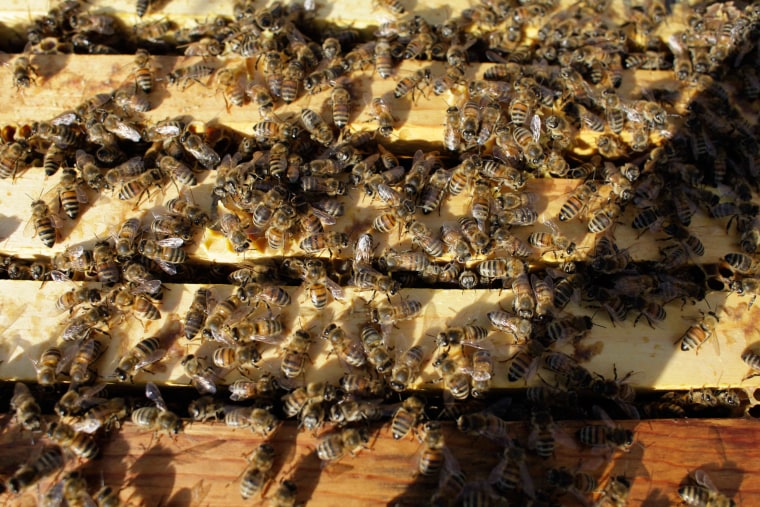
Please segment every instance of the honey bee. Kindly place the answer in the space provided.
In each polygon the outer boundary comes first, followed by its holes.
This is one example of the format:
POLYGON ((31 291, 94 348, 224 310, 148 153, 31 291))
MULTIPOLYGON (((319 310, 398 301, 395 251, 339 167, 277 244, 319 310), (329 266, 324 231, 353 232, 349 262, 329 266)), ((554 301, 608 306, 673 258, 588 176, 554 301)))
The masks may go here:
POLYGON ((287 307, 291 301, 290 295, 284 288, 273 285, 262 285, 254 283, 247 283, 238 290, 238 297, 245 302, 263 303, 268 307, 275 306, 281 308, 287 307))
POLYGON ((379 262, 382 269, 389 271, 416 271, 420 272, 430 265, 430 258, 423 252, 407 252, 399 253, 391 251, 380 257, 379 262))
POLYGON ((454 106, 450 106, 446 111, 446 119, 444 125, 443 139, 445 148, 450 151, 455 151, 459 149, 461 144, 461 132, 459 128, 460 111, 458 107, 454 106))
POLYGON ((549 484, 563 491, 569 492, 580 500, 585 502, 589 495, 595 492, 597 487, 596 479, 588 473, 580 471, 572 471, 566 467, 551 468, 546 471, 546 479, 549 484))
POLYGON ((489 334, 488 330, 480 326, 474 325, 466 325, 464 326, 455 326, 449 327, 442 331, 438 334, 435 341, 437 347, 447 347, 462 345, 468 345, 477 347, 479 343, 483 342, 489 334))
POLYGON ((507 377, 510 382, 515 382, 523 378, 529 380, 535 373, 538 366, 539 359, 543 356, 546 350, 546 345, 538 339, 534 338, 521 345, 517 353, 512 356, 510 365, 507 372, 507 377))
POLYGON ((62 422, 53 422, 48 427, 47 432, 47 436, 60 445, 65 450, 71 451, 75 455, 80 458, 87 459, 94 459, 99 453, 99 448, 95 440, 92 435, 81 431, 77 431, 71 426, 62 422))
POLYGON ((743 381, 754 377, 760 375, 760 373, 753 373, 759 371, 760 371, 760 354, 756 353, 752 348, 748 348, 742 353, 741 357, 742 361, 750 367, 750 372, 742 379, 743 381))
POLYGON ((56 445, 48 445, 42 448, 38 456, 29 462, 18 468, 7 482, 7 488, 11 493, 16 494, 33 485, 45 477, 51 475, 64 467, 65 459, 63 452, 60 446, 56 445))
POLYGON ((350 366, 357 368, 362 367, 366 361, 366 357, 362 348, 359 343, 348 338, 343 329, 333 322, 322 331, 321 338, 330 342, 333 351, 341 361, 350 366))
POLYGON ((248 464, 241 479, 240 488, 241 497, 246 500, 264 491, 271 478, 271 470, 274 464, 275 452, 273 447, 269 444, 260 444, 247 458, 248 464))
POLYGON ((470 382, 468 374, 464 371, 468 368, 464 362, 465 358, 462 356, 455 358, 449 355, 448 350, 438 355, 434 361, 433 366, 440 375, 445 387, 447 395, 457 400, 463 400, 469 397, 470 393, 470 382))
POLYGON ((124 381, 129 377, 130 379, 142 369, 160 360, 165 355, 166 350, 161 347, 161 339, 156 336, 145 339, 139 342, 122 357, 115 371, 115 374, 119 380, 124 381))
POLYGON ((326 250, 337 249, 339 250, 348 246, 348 236, 344 233, 330 232, 328 233, 317 233, 307 236, 300 242, 299 247, 307 253, 317 253, 326 250))
POLYGON ((369 113, 378 124, 377 132, 382 136, 387 137, 391 135, 393 131, 394 116, 391 113, 390 107, 384 99, 380 98, 373 98, 369 106, 369 113))
POLYGON ((301 112, 300 117, 305 128, 309 133, 313 139, 323 145, 328 146, 334 141, 334 133, 330 127, 322 118, 319 114, 312 110, 304 107, 301 112))
POLYGON ((25 55, 16 57, 13 66, 13 84, 17 91, 22 87, 29 88, 32 83, 35 82, 35 76, 39 75, 35 67, 32 65, 29 57, 25 55))
POLYGON ((150 400, 154 402, 155 406, 143 407, 137 409, 132 412, 131 417, 132 422, 137 426, 154 432, 165 431, 170 434, 178 434, 182 429, 183 423, 180 417, 173 412, 169 411, 163 398, 157 386, 151 382, 146 383, 146 397, 150 400))
POLYGON ((429 421, 423 424, 418 438, 423 444, 420 452, 418 464, 418 473, 425 476, 433 475, 442 469, 449 458, 450 452, 446 446, 445 440, 440 422, 434 421, 429 421))
POLYGON ((525 450, 515 445, 508 445, 504 450, 498 463, 489 476, 489 481, 496 490, 504 494, 521 489, 531 498, 535 496, 534 485, 532 478, 528 472, 526 454, 525 450))
POLYGON ((482 436, 494 441, 507 443, 512 441, 509 435, 509 428, 507 422, 494 414, 486 411, 480 411, 467 414, 460 416, 457 420, 457 426, 459 430, 468 434, 473 435, 482 436))
POLYGON ((384 334, 388 334, 390 327, 401 321, 413 319, 420 315, 422 310, 422 305, 419 301, 408 299, 395 304, 383 303, 370 310, 370 317, 372 322, 380 325, 384 329, 384 334))
POLYGON ((235 347, 220 347, 214 350, 213 357, 213 362, 217 367, 224 368, 231 368, 245 366, 256 366, 261 359, 261 354, 256 343, 249 343, 235 347))
POLYGON ((269 498, 269 507, 295 507, 297 498, 297 486, 292 480, 282 480, 280 483, 274 493, 269 498))
POLYGON ((235 213, 225 213, 220 217, 219 224, 222 231, 236 253, 240 253, 245 252, 250 246, 250 241, 240 218, 235 213))
POLYGON ((398 357, 392 369, 389 384, 394 391, 401 392, 410 386, 416 379, 421 369, 425 354, 424 347, 417 345, 409 348, 398 357))
POLYGON ((101 293, 98 289, 83 287, 81 288, 74 288, 62 294, 56 302, 56 309, 62 312, 67 311, 72 312, 78 305, 87 304, 95 304, 101 302, 101 293))
POLYGON ((619 449, 627 452, 631 448, 634 443, 634 435, 632 431, 615 425, 614 421, 600 407, 594 407, 597 414, 601 417, 604 422, 602 425, 589 425, 581 427, 577 432, 577 437, 581 444, 591 448, 612 450, 619 449))
POLYGON ((413 242, 421 247, 423 251, 432 257, 438 257, 442 256, 446 248, 446 246, 441 239, 433 236, 432 231, 422 222, 415 220, 411 220, 407 225, 407 230, 411 235, 413 239, 413 242))
POLYGON ((679 488, 678 493, 682 501, 691 506, 706 507, 734 507, 737 503, 729 497, 718 490, 707 473, 701 470, 696 470, 693 477, 695 484, 688 484, 679 488))
POLYGON ((598 189, 597 185, 592 181, 587 181, 577 187, 568 199, 562 206, 558 216, 559 220, 563 222, 571 220, 580 214, 588 205, 590 199, 597 193, 598 189))
POLYGON ((316 451, 319 458, 325 464, 335 462, 347 454, 354 456, 368 445, 370 435, 366 428, 347 428, 335 433, 331 433, 320 438, 317 444, 316 451))
POLYGON ((137 197, 138 205, 144 194, 149 193, 150 187, 154 185, 158 186, 163 182, 164 176, 161 170, 157 169, 153 169, 145 172, 122 184, 117 195, 120 200, 129 200, 137 197))
POLYGON ((351 106, 351 95, 348 88, 348 81, 339 80, 333 88, 330 97, 332 112, 333 123, 340 129, 344 127, 349 123, 351 106))
POLYGON ((295 378, 305 374, 306 361, 310 360, 308 351, 312 343, 311 336, 306 331, 298 330, 283 344, 284 355, 281 364, 281 371, 286 378, 295 378))
POLYGON ((0 179, 6 179, 14 176, 21 170, 25 169, 25 160, 29 152, 28 148, 23 144, 18 142, 14 142, 0 147, 0 179))
POLYGON ((387 349, 383 335, 372 326, 368 324, 363 327, 360 333, 361 340, 367 360, 379 373, 384 373, 391 370, 395 361, 387 349))
POLYGON ((484 255, 490 251, 491 247, 491 240, 489 236, 481 230, 477 222, 474 218, 467 216, 461 216, 458 220, 462 233, 474 251, 479 254, 484 255))
POLYGON ((59 366, 63 358, 63 353, 58 347, 52 346, 43 350, 39 360, 33 362, 37 375, 37 383, 43 386, 49 386, 54 385, 56 381, 56 377, 59 372, 59 366))
POLYGON ((186 151, 196 159, 201 165, 207 169, 215 169, 221 163, 221 158, 217 152, 199 135, 188 130, 179 138, 180 142, 186 151))
POLYGON ((52 214, 48 205, 42 200, 36 200, 31 204, 32 211, 31 222, 34 226, 35 230, 35 235, 39 237, 43 244, 48 248, 52 248, 58 238, 57 228, 60 228, 60 221, 57 215, 52 214))
POLYGON ((103 346, 102 342, 89 336, 79 347, 73 358, 69 372, 70 377, 73 385, 87 382, 93 377, 93 373, 90 368, 99 357, 103 350, 103 346))
POLYGON ((75 341, 87 337, 97 325, 107 323, 108 319, 112 316, 111 310, 106 304, 98 304, 93 306, 79 315, 69 320, 61 335, 62 339, 66 341, 75 341))
POLYGON ((124 311, 131 310, 133 314, 139 319, 152 320, 157 320, 161 318, 160 310, 151 302, 149 298, 141 294, 134 294, 123 286, 115 290, 110 297, 110 302, 118 309, 124 311))
POLYGON ((396 410, 391 421, 391 432, 394 439, 399 440, 405 437, 414 431, 418 423, 424 416, 424 411, 425 405, 422 400, 414 396, 410 396, 403 401, 401 405, 396 410))
POLYGON ((394 89, 394 98, 399 99, 411 94, 414 101, 414 91, 421 91, 421 87, 424 85, 429 85, 431 78, 431 69, 427 67, 417 70, 412 74, 403 78, 399 81, 394 89))
POLYGON ((216 373, 213 367, 205 362, 205 358, 198 357, 193 354, 189 354, 184 356, 180 363, 182 366, 185 374, 191 379, 191 383, 200 394, 215 394, 217 389, 215 381, 216 373))
POLYGON ((201 62, 178 68, 168 74, 167 77, 169 84, 178 84, 183 90, 195 82, 200 82, 201 79, 209 76, 216 71, 216 67, 204 62, 201 62))
POLYGON ((531 233, 528 238, 528 243, 533 247, 542 249, 545 251, 551 251, 555 252, 559 251, 569 256, 575 252, 576 244, 560 233, 559 228, 553 221, 549 220, 543 223, 552 231, 550 233, 536 232, 531 233))
POLYGON ((141 254, 157 263, 164 271, 172 275, 176 274, 176 264, 180 264, 185 262, 187 258, 187 253, 181 247, 183 241, 179 238, 168 238, 164 240, 159 240, 143 239, 138 244, 138 250, 141 254))
POLYGON ((548 338, 555 342, 563 342, 569 340, 578 340, 584 337, 593 326, 591 318, 587 316, 572 316, 564 318, 559 318, 555 319, 548 324, 546 330, 548 338))
POLYGON ((205 422, 218 419, 224 415, 225 405, 224 403, 216 400, 211 396, 207 395, 192 401, 188 406, 188 413, 194 421, 205 422))
POLYGON ((274 383, 274 377, 266 374, 255 380, 240 379, 230 384, 229 389, 231 394, 230 399, 234 401, 238 401, 252 398, 258 396, 266 396, 272 394, 275 388, 274 383))
POLYGON ((340 386, 343 391, 350 395, 364 397, 385 397, 385 386, 382 380, 372 379, 366 375, 346 374, 340 380, 340 386))
POLYGON ((229 111, 231 105, 238 107, 244 106, 246 96, 245 92, 245 88, 241 82, 241 69, 222 68, 216 73, 215 78, 217 85, 217 89, 221 90, 228 110, 229 111))
POLYGON ((682 351, 697 350, 701 347, 704 342, 716 334, 716 327, 719 322, 718 315, 711 311, 706 314, 703 313, 702 319, 690 327, 679 340, 681 343, 680 347, 682 351))
POLYGON ((10 403, 10 407, 15 413, 15 417, 18 423, 25 429, 29 431, 38 431, 41 426, 41 410, 37 402, 26 385, 18 381, 14 386, 14 393, 10 403))
POLYGON ((140 48, 136 51, 134 63, 134 76, 137 87, 145 93, 151 93, 154 82, 153 72, 150 61, 150 55, 147 50, 140 48))
POLYGON ((532 324, 530 319, 523 318, 504 311, 493 311, 486 314, 492 325, 497 329, 513 336, 515 343, 525 342, 530 338, 532 331, 532 324))

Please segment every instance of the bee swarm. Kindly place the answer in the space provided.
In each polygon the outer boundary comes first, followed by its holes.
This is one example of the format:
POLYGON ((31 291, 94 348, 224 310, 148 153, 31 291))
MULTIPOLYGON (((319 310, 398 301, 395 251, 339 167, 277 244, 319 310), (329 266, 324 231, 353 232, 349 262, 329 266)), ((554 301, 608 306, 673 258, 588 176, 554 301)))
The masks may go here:
POLYGON ((743 2, 669 6, 656 0, 626 5, 593 0, 578 3, 487 1, 464 8, 409 12, 402 0, 379 0, 352 23, 319 5, 236 3, 203 19, 180 3, 139 2, 109 9, 75 0, 46 8, 2 37, 7 68, 0 150, 2 290, 0 399, 10 402, 0 440, 11 461, 0 463, 0 495, 20 505, 41 501, 193 504, 260 500, 274 506, 345 501, 399 505, 584 504, 617 506, 667 498, 693 505, 729 505, 732 497, 748 503, 753 492, 731 485, 728 461, 751 459, 755 410, 760 354, 751 312, 760 287, 758 202, 755 194, 760 164, 757 118, 760 8, 743 2), (726 426, 738 441, 703 440, 706 429, 726 426), (663 444, 682 433, 678 471, 663 444), (361 465, 390 482, 372 486, 361 465), (668 489, 651 492, 654 477, 667 477, 668 489), (686 427, 665 420, 690 418, 686 427), (210 476, 204 460, 220 467, 210 476))

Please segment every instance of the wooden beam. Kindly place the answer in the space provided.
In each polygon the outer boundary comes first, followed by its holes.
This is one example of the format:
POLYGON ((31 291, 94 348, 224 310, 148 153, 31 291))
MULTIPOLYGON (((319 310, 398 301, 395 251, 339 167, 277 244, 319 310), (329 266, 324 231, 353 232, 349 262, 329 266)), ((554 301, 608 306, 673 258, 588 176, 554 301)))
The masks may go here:
MULTIPOLYGON (((757 461, 760 440, 755 421, 735 419, 731 420, 659 420, 636 422, 622 421, 619 426, 634 431, 637 443, 629 453, 616 453, 609 462, 601 453, 558 445, 554 459, 542 461, 529 454, 530 471, 537 490, 545 487, 544 478, 546 468, 564 466, 576 471, 579 465, 604 485, 610 475, 624 475, 633 483, 628 505, 671 504, 678 501, 677 488, 689 481, 688 476, 698 469, 708 473, 720 491, 742 505, 753 505, 760 500, 760 487, 748 478, 750 464, 757 461)), ((82 469, 93 492, 104 484, 119 489, 122 500, 141 505, 250 505, 252 500, 242 501, 239 492, 239 478, 247 463, 243 456, 263 442, 246 430, 233 431, 219 424, 193 424, 175 439, 164 436, 158 439, 128 422, 109 439, 103 441, 101 457, 88 463, 69 462, 68 467, 82 469), (193 491, 203 491, 206 495, 196 503, 192 502, 193 491)), ((319 506, 344 502, 366 505, 419 505, 427 502, 437 487, 437 477, 414 477, 420 444, 409 439, 393 440, 387 426, 373 428, 370 449, 323 468, 315 453, 317 438, 287 422, 269 441, 276 451, 273 481, 266 496, 272 495, 279 481, 289 478, 298 485, 298 501, 319 506)), ((474 438, 461 433, 449 422, 444 427, 445 440, 470 482, 485 481, 497 463, 500 447, 486 438, 474 438)), ((0 473, 11 474, 30 454, 31 443, 13 430, 2 435, 0 473)), ((52 481, 48 480, 16 497, 5 494, 4 499, 19 507, 35 504, 40 490, 43 495, 52 481)), ((510 437, 524 444, 527 434, 524 423, 508 423, 510 437)), ((559 422, 558 431, 571 435, 586 422, 559 422)), ((573 495, 562 496, 562 505, 579 505, 573 495)))
MULTIPOLYGON (((643 320, 634 326, 633 316, 613 326, 603 311, 570 305, 566 311, 573 315, 592 315, 596 324, 576 348, 596 351, 584 367, 612 379, 614 366, 620 376, 633 371, 629 381, 637 389, 687 389, 694 385, 717 387, 760 386, 760 377, 741 382, 749 370, 740 357, 743 351, 757 340, 760 333, 753 321, 756 308, 747 312, 748 297, 716 293, 710 295, 710 303, 720 318, 715 335, 697 351, 682 352, 676 343, 708 307, 681 307, 681 301, 666 305, 667 319, 652 329, 643 320)), ((37 360, 46 347, 61 343, 61 333, 70 317, 54 308, 60 295, 82 284, 68 283, 46 283, 42 288, 38 282, 0 281, 0 326, 5 362, 0 367, 4 379, 32 381, 36 376, 31 359, 37 360)), ((423 345, 428 359, 434 355, 434 337, 447 326, 475 324, 491 328, 485 313, 512 306, 511 290, 459 290, 405 289, 393 301, 414 299, 424 304, 419 318, 398 323, 389 336, 390 344, 400 352, 413 345, 423 345)), ((140 322, 128 313, 115 319, 110 329, 112 337, 107 350, 97 364, 101 376, 110 379, 123 354, 145 337, 170 331, 176 319, 183 319, 199 285, 166 284, 164 301, 158 307, 162 313, 162 320, 140 322)), ((369 321, 367 301, 372 297, 371 292, 358 292, 348 289, 345 302, 334 301, 321 311, 313 309, 303 288, 288 287, 292 303, 278 314, 285 326, 285 337, 298 328, 308 329, 316 338, 330 322, 337 322, 350 336, 358 338, 360 328, 369 321)), ((188 342, 183 336, 173 344, 161 367, 152 367, 152 373, 139 373, 134 380, 139 383, 151 381, 161 384, 188 384, 189 380, 179 362, 187 352, 209 357, 216 343, 188 342)), ((493 329, 489 336, 495 362, 493 388, 523 388, 525 381, 513 383, 507 380, 508 361, 518 350, 511 336, 493 329)), ((306 381, 327 380, 336 384, 346 371, 335 356, 329 354, 330 346, 318 339, 309 352, 312 363, 306 368, 306 381)), ((278 375, 282 356, 277 347, 262 344, 264 356, 259 373, 267 371, 278 375)), ((439 375, 428 361, 415 386, 419 389, 431 388, 439 375)), ((220 301, 230 293, 232 286, 213 286, 213 293, 220 301)), ((228 384, 241 376, 233 371, 221 384, 228 384)), ((573 354, 573 345, 568 343, 557 349, 573 354)), ((371 305, 385 304, 384 297, 377 295, 371 305)), ((538 385, 541 381, 535 376, 529 384, 538 385)))

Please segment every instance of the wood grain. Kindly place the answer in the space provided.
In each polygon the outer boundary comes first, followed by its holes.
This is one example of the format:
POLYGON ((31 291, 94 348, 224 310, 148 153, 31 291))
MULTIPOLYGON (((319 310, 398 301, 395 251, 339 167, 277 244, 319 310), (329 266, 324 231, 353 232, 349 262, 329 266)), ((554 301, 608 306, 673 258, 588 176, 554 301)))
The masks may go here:
MULTIPOLYGON (((628 453, 616 453, 610 462, 592 451, 558 446, 555 458, 544 463, 529 455, 530 470, 537 489, 542 487, 544 470, 551 466, 566 466, 574 470, 580 465, 604 484, 610 475, 626 475, 632 483, 629 505, 673 506, 678 500, 677 490, 695 470, 705 470, 723 493, 735 499, 738 505, 756 505, 760 500, 760 489, 752 478, 752 463, 757 462, 760 437, 754 420, 660 420, 619 423, 621 427, 633 430, 638 444, 628 453)), ((81 466, 72 461, 69 466, 84 471, 94 491, 103 482, 121 490, 119 497, 133 505, 251 505, 239 496, 239 475, 246 466, 244 457, 263 441, 246 431, 232 431, 218 424, 193 424, 174 440, 164 436, 158 439, 128 423, 102 445, 102 457, 81 466), (193 490, 207 490, 201 501, 193 501, 193 490)), ((291 477, 299 487, 298 500, 316 506, 342 503, 368 505, 420 505, 426 503, 437 487, 437 478, 413 477, 420 445, 411 439, 393 440, 387 426, 374 429, 370 449, 323 468, 314 452, 318 439, 287 422, 270 441, 277 453, 275 465, 276 475, 267 495, 272 495, 278 481, 291 477)), ((471 482, 485 480, 497 462, 499 447, 484 438, 474 439, 459 432, 451 422, 444 427, 446 441, 471 482)), ((28 439, 13 438, 13 432, 5 432, 0 446, 3 450, 0 473, 9 473, 30 454, 28 439)), ((4 501, 19 507, 35 504, 37 492, 33 489, 18 497, 4 496, 4 501)), ((522 423, 509 423, 509 434, 520 441, 526 437, 526 429, 522 423)), ((577 422, 560 422, 558 430, 572 435, 583 423, 577 422)), ((562 505, 578 505, 571 494, 562 498, 562 505)))

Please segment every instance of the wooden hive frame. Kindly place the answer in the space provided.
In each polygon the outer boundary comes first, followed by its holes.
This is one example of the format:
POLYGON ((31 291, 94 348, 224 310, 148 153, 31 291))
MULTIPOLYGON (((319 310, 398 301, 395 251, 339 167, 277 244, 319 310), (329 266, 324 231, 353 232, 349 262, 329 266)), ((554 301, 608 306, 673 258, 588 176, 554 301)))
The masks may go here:
MULTIPOLYGON (((748 370, 740 355, 758 339, 748 297, 712 290, 700 305, 667 303, 667 319, 651 327, 631 318, 612 324, 593 309, 570 304, 567 313, 592 316, 596 324, 582 343, 596 351, 583 366, 606 377, 633 372, 629 384, 643 391, 745 387, 753 406, 755 379, 743 380, 748 370), (706 345, 698 353, 682 353, 673 344, 709 310, 721 313, 715 332, 720 339, 719 354, 706 345)), ((101 460, 78 465, 93 482, 122 485, 121 498, 147 505, 242 504, 236 480, 246 464, 243 455, 263 441, 244 430, 232 430, 218 423, 191 423, 178 438, 160 440, 127 422, 115 437, 103 442, 101 460)), ((634 478, 630 503, 666 503, 688 474, 699 468, 707 470, 720 489, 748 506, 760 493, 742 477, 754 461, 757 438, 752 420, 659 420, 620 422, 636 432, 639 445, 629 454, 618 453, 596 475, 624 474, 634 478), (671 464, 677 451, 679 466, 671 464)), ((411 475, 420 445, 413 440, 394 441, 386 425, 373 424, 371 449, 323 470, 313 451, 319 439, 288 420, 271 441, 278 452, 270 494, 282 479, 292 476, 299 485, 299 500, 327 506, 340 501, 378 505, 395 501, 400 505, 417 505, 436 490, 436 480, 411 475)), ((55 183, 37 168, 1 182, 0 253, 24 259, 44 259, 79 244, 91 247, 98 238, 108 238, 126 218, 163 212, 163 204, 178 193, 172 184, 151 195, 136 208, 105 194, 86 207, 78 220, 64 222, 60 240, 49 250, 28 232, 28 201, 50 191, 55 183)), ((8 106, 0 114, 0 124, 25 124, 48 120, 87 97, 110 91, 132 79, 133 55, 36 55, 32 62, 41 71, 33 86, 20 90, 10 86, 0 88, 0 101, 8 106), (92 68, 107 69, 107 75, 92 76, 92 68)), ((62 293, 88 282, 45 283, 0 279, 2 380, 33 382, 36 376, 33 361, 56 338, 68 317, 55 312, 55 302, 62 293)), ((392 331, 398 349, 420 343, 433 353, 432 337, 447 326, 473 323, 472 311, 482 312, 474 323, 486 326, 485 312, 512 306, 512 291, 484 287, 474 290, 409 288, 401 295, 424 303, 420 317, 400 324, 392 331)), ((193 117, 199 129, 206 124, 223 126, 246 134, 259 118, 254 105, 227 108, 223 94, 209 81, 208 86, 173 87, 144 117, 149 123, 183 114, 193 117)), ((456 97, 429 94, 395 102, 396 123, 388 146, 410 156, 417 146, 433 150, 442 137, 445 110, 456 97)), ((287 287, 293 303, 280 314, 288 331, 303 327, 319 332, 330 322, 339 321, 353 333, 366 321, 367 303, 378 306, 383 297, 347 288, 345 301, 333 301, 322 311, 314 310, 303 287, 287 287)), ((98 368, 108 377, 124 352, 144 337, 166 328, 185 315, 200 284, 168 284, 160 321, 144 323, 127 317, 115 330, 98 368)), ((372 69, 352 74, 356 106, 351 114, 351 128, 374 128, 365 109, 373 97, 391 96, 397 80, 431 63, 405 60, 395 70, 393 79, 380 80, 372 69)), ((485 480, 498 461, 488 439, 467 437, 449 423, 445 427, 446 440, 472 481, 485 480)), ((715 220, 699 209, 688 228, 706 244, 698 264, 712 270, 727 253, 740 250, 736 242, 724 241, 727 219, 715 220)), ((208 229, 195 236, 189 257, 202 269, 238 264, 244 258, 231 250, 225 237, 208 229)), ((615 231, 616 243, 640 263, 656 261, 662 234, 639 234, 629 228, 634 212, 628 207, 615 231)), ((526 189, 539 195, 538 212, 553 217, 580 180, 530 179, 526 189)), ((337 222, 336 229, 358 233, 387 208, 382 202, 364 197, 359 189, 351 189, 344 201, 353 203, 352 213, 337 222)), ((180 386, 189 383, 177 356, 209 348, 183 339, 162 371, 136 376, 137 386, 150 380, 161 386, 180 386)), ((32 451, 28 439, 18 440, 19 430, 9 425, 2 434, 0 473, 11 474, 32 451)), ((505 333, 491 332, 495 363, 494 388, 512 390, 525 386, 506 381, 507 362, 519 349, 505 333)), ((318 7, 316 17, 359 28, 376 25, 375 17, 359 11, 347 1, 318 7)), ((185 26, 227 9, 169 1, 162 9, 149 15, 153 20, 165 16, 185 26)), ((338 380, 345 370, 322 342, 310 349, 312 361, 306 380, 338 380)), ((626 70, 620 96, 673 79, 672 71, 626 70)), ((471 195, 450 196, 439 213, 425 216, 425 222, 433 229, 468 212, 471 195)), ((5 24, 13 28, 48 10, 47 2, 13 3, 0 13, 5 24)), ((579 258, 592 253, 595 238, 579 220, 563 224, 563 233, 578 243, 579 258)), ((158 80, 165 80, 169 72, 197 59, 162 55, 154 58, 158 80)), ((329 90, 277 108, 280 116, 325 103, 329 90)), ((555 465, 575 469, 588 452, 558 447, 555 465)), ((198 204, 209 207, 213 176, 206 171, 192 193, 198 204)), ((404 234, 379 235, 376 254, 389 248, 406 249, 411 244, 404 234)), ((432 22, 441 22, 449 13, 433 0, 414 8, 432 22)), ((132 3, 109 2, 108 10, 130 25, 136 21, 132 3)), ((414 386, 435 396, 433 383, 439 376, 429 363, 414 386)), ((659 35, 664 39, 681 27, 686 14, 677 9, 659 35)), ((243 257, 253 262, 282 255, 259 244, 243 257)), ((282 355, 275 348, 266 351, 262 369, 276 372, 282 355)), ((8 499, 16 505, 33 505, 39 492, 31 491, 8 499)), ((528 433, 523 421, 509 424, 510 435, 519 441, 528 433)), ((468 64, 467 79, 479 77, 492 63, 468 64)), ((572 433, 584 423, 566 420, 557 424, 561 432, 572 433)), ((219 284, 212 287, 220 301, 232 291, 231 285, 219 284)), ((240 58, 224 58, 224 66, 250 65, 240 58)), ((11 69, 18 55, 0 55, 0 61, 11 69)), ((304 255, 293 244, 282 253, 285 257, 304 255)), ((557 256, 549 254, 530 262, 554 264, 557 256)), ((432 62, 433 74, 442 73, 443 64, 432 62)), ((525 234, 546 229, 538 226, 524 228, 525 234)), ((573 354, 572 343, 560 349, 573 354)), ((350 258, 350 249, 339 255, 350 258)))

